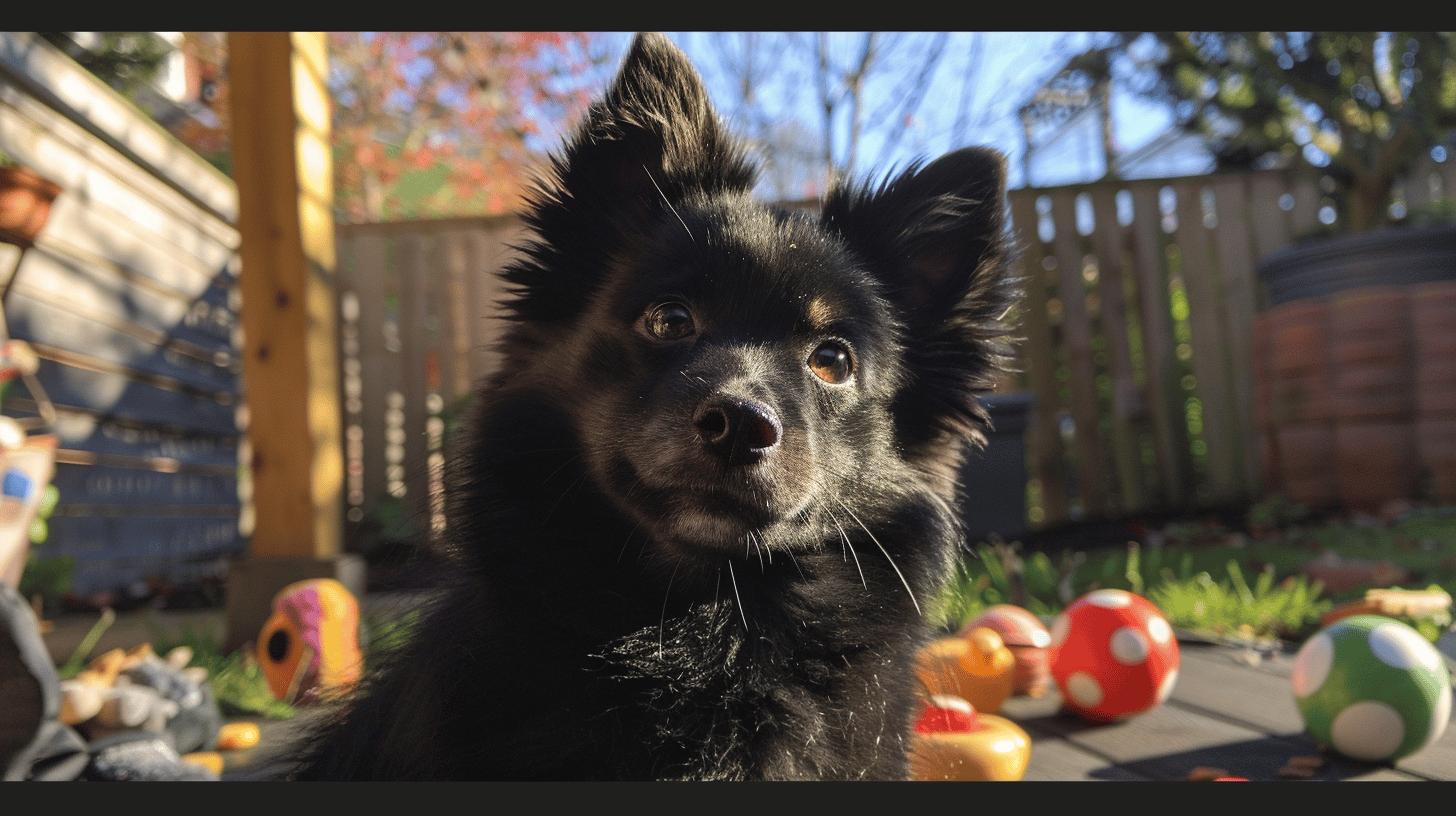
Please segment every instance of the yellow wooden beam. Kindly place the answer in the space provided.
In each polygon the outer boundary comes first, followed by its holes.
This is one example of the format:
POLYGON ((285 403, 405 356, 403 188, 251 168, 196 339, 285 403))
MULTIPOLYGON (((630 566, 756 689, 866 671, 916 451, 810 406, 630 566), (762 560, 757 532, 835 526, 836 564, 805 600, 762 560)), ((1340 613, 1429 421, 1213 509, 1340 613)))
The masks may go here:
POLYGON ((330 161, 326 39, 322 32, 237 32, 228 36, 234 177, 238 188, 244 369, 255 518, 251 555, 262 558, 331 558, 341 551, 343 473, 335 319, 332 169, 330 161))

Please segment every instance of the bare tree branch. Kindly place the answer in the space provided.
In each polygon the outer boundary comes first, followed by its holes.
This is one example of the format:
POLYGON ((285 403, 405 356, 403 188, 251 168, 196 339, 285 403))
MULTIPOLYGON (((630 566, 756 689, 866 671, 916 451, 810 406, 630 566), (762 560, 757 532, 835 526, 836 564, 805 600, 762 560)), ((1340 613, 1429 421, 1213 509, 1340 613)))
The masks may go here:
POLYGON ((929 88, 933 76, 941 61, 949 34, 938 31, 917 72, 912 75, 908 91, 902 97, 904 101, 892 122, 878 159, 880 165, 886 165, 909 127, 907 121, 917 113, 929 88))

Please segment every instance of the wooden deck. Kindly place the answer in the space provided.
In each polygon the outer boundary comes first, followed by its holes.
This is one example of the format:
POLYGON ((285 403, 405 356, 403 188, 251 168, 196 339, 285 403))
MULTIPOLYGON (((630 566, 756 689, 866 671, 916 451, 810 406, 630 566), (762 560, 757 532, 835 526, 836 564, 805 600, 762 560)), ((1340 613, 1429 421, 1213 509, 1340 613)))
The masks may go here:
MULTIPOLYGON (((1021 725, 1034 740, 1027 780, 1185 781, 1196 766, 1218 768, 1253 781, 1275 781, 1290 758, 1321 753, 1304 731, 1289 685, 1292 654, 1273 655, 1252 666, 1241 651, 1224 647, 1182 644, 1180 674, 1171 699, 1153 711, 1117 724, 1097 725, 1059 712, 1061 698, 1054 692, 1040 699, 1015 698, 1000 713, 1021 725)), ((1357 763, 1329 754, 1314 780, 1411 781, 1456 779, 1456 729, 1449 728, 1439 742, 1391 767, 1357 763)))

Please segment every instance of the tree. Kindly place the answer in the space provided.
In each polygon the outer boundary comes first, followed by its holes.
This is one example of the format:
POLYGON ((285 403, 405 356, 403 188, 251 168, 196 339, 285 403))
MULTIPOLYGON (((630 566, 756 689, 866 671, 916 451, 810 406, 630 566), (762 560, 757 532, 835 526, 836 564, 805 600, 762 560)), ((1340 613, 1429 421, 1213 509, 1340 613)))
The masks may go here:
POLYGON ((338 33, 330 36, 337 204, 350 221, 508 212, 517 206, 528 182, 531 166, 566 124, 587 105, 616 55, 603 49, 591 34, 550 32, 338 33))
POLYGON ((109 85, 128 96, 155 80, 165 60, 175 50, 171 44, 153 32, 96 32, 94 45, 84 48, 73 37, 74 32, 37 32, 40 36, 58 48, 109 85))
MULTIPOLYGON (((865 144, 879 142, 878 166, 885 166, 915 122, 934 77, 944 61, 951 35, 947 33, 827 32, 713 32, 683 38, 683 45, 692 53, 737 133, 749 139, 762 155, 764 168, 759 194, 774 200, 806 199, 823 194, 836 179, 851 175, 862 163, 865 144)), ((979 35, 970 35, 967 53, 973 68, 979 55, 979 35)), ((957 130, 969 127, 968 111, 957 119, 957 130)), ((962 99, 973 86, 967 81, 962 99)))
POLYGON ((1393 184, 1456 128, 1456 35, 1429 32, 1171 32, 1119 35, 1116 47, 1136 70, 1126 72, 1122 80, 1135 91, 1171 103, 1177 123, 1207 138, 1222 166, 1261 166, 1279 163, 1300 163, 1322 169, 1336 184, 1335 196, 1353 230, 1368 229, 1389 222, 1393 184))

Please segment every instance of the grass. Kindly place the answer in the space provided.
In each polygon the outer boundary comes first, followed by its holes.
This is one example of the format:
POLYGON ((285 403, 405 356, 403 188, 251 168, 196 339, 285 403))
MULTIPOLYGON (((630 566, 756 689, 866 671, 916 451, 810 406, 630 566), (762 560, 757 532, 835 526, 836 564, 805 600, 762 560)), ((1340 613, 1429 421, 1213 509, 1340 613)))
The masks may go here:
MULTIPOLYGON (((261 717, 272 719, 289 719, 296 715, 295 706, 274 698, 260 667, 249 649, 240 649, 227 654, 222 651, 223 634, 219 626, 200 625, 166 628, 151 620, 148 624, 152 649, 162 656, 179 646, 186 646, 194 652, 189 665, 205 668, 216 700, 224 715, 261 717)), ((361 628, 366 662, 374 661, 405 644, 419 622, 418 610, 406 610, 387 615, 365 616, 361 628)), ((102 635, 115 619, 115 614, 107 608, 71 656, 57 671, 61 679, 73 678, 85 667, 102 635)))
POLYGON ((1160 583, 1149 592, 1149 599, 1159 606, 1173 626, 1194 632, 1246 639, 1269 639, 1298 636, 1317 626, 1320 617, 1333 604, 1320 598, 1321 586, 1301 576, 1291 576, 1275 584, 1275 571, 1270 566, 1261 571, 1253 586, 1247 582, 1237 561, 1230 560, 1227 565, 1227 578, 1216 580, 1206 571, 1192 577, 1160 583))
POLYGON ((221 648, 222 634, 219 628, 210 626, 193 627, 187 626, 171 631, 163 631, 153 625, 151 642, 156 653, 164 655, 180 645, 192 648, 193 655, 189 665, 205 668, 215 697, 223 713, 230 716, 253 716, 284 720, 292 718, 297 713, 293 705, 274 698, 263 673, 252 653, 244 648, 225 654, 221 648))
POLYGON ((1277 582, 1273 568, 1264 568, 1251 586, 1236 559, 1228 559, 1219 573, 1195 569, 1191 552, 1175 553, 1171 560, 1166 549, 1130 545, 1124 552, 1091 558, 1073 555, 1057 565, 1044 553, 1037 552, 1023 558, 1015 545, 984 544, 977 546, 973 557, 961 560, 947 589, 929 607, 931 622, 945 629, 958 629, 983 610, 999 603, 1015 603, 1042 617, 1052 616, 1085 592, 1100 588, 1120 588, 1144 595, 1160 607, 1174 626, 1196 633, 1253 639, 1297 636, 1315 626, 1331 602, 1320 597, 1320 586, 1296 575, 1277 582))
MULTIPOLYGON (((1022 553, 1020 545, 995 541, 978 545, 962 558, 944 592, 929 605, 929 616, 936 625, 952 630, 995 603, 1015 603, 1042 617, 1053 615, 1081 594, 1096 588, 1122 588, 1141 594, 1158 604, 1175 626, 1194 633, 1249 639, 1304 638, 1317 629, 1320 616, 1335 604, 1362 596, 1365 586, 1330 595, 1299 572, 1301 566, 1327 551, 1346 559, 1390 560, 1410 571, 1414 588, 1441 588, 1456 595, 1456 509, 1431 509, 1412 512, 1394 522, 1311 521, 1305 509, 1276 497, 1251 508, 1246 522, 1255 537, 1208 522, 1190 521, 1167 525, 1143 543, 1131 542, 1125 547, 1052 555, 1042 552, 1022 553)), ((1450 622, 1448 617, 1407 621, 1433 641, 1450 622)))

